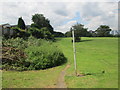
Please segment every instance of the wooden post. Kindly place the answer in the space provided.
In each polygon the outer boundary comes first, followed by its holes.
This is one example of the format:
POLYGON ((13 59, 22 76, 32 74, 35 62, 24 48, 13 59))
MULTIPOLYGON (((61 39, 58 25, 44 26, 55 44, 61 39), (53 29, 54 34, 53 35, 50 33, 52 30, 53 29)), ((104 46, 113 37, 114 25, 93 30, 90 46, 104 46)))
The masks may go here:
POLYGON ((75 74, 77 77, 77 72, 76 59, 76 53, 75 44, 74 31, 75 30, 72 30, 73 42, 73 46, 74 58, 74 62, 75 74))

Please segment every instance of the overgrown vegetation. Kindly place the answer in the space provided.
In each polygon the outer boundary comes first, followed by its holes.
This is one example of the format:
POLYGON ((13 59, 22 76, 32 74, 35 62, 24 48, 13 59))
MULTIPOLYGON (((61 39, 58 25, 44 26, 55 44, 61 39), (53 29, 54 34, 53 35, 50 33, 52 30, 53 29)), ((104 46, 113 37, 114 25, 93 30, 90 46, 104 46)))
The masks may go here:
POLYGON ((2 51, 3 55, 2 64, 2 69, 11 70, 20 70, 18 71, 27 70, 35 70, 44 69, 60 65, 66 62, 66 59, 62 52, 50 41, 43 40, 41 39, 37 39, 31 36, 32 37, 30 37, 26 40, 22 39, 24 38, 7 39, 9 40, 3 39, 3 46, 2 51))
POLYGON ((18 20, 18 25, 14 27, 11 27, 11 31, 12 29, 14 33, 10 36, 9 37, 10 32, 7 36, 3 35, 3 43, 2 41, 3 46, 2 51, 3 55, 2 60, 2 69, 11 70, 21 70, 19 71, 26 70, 35 70, 44 69, 60 65, 66 62, 66 59, 62 52, 51 42, 54 41, 54 34, 53 28, 50 24, 50 21, 42 14, 36 14, 32 16, 32 20, 33 22, 29 28, 25 26, 25 23, 21 16, 18 20))

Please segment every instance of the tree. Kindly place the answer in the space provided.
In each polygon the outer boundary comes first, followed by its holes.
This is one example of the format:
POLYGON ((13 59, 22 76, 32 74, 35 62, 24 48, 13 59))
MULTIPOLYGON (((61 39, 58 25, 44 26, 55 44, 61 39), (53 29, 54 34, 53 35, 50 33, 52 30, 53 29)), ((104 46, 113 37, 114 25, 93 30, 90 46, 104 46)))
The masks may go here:
POLYGON ((49 39, 54 39, 53 35, 51 34, 49 30, 45 27, 44 27, 40 29, 34 27, 30 27, 32 28, 28 29, 28 33, 36 38, 49 39))
POLYGON ((54 36, 57 37, 64 37, 64 33, 60 32, 55 32, 54 30, 54 36))
POLYGON ((32 16, 32 21, 35 23, 31 24, 31 27, 35 27, 39 29, 44 28, 42 27, 47 27, 52 34, 53 32, 53 27, 50 25, 50 21, 43 16, 43 14, 36 14, 32 16))
POLYGON ((86 37, 88 34, 87 28, 84 28, 84 25, 80 24, 77 24, 71 27, 71 31, 74 30, 75 32, 75 37, 86 37))
POLYGON ((111 30, 109 26, 105 25, 101 25, 97 28, 96 32, 97 36, 101 37, 105 37, 110 36, 110 32, 111 30))
POLYGON ((44 32, 40 31, 42 30, 35 27, 30 27, 32 28, 29 28, 27 32, 31 35, 37 38, 44 38, 43 33, 44 32))
POLYGON ((115 35, 116 37, 120 37, 120 30, 116 30, 116 34, 115 35))
POLYGON ((14 27, 10 28, 14 31, 14 34, 10 37, 14 38, 18 37, 22 38, 26 39, 25 38, 29 37, 29 33, 24 30, 19 28, 20 27, 14 27))
POLYGON ((65 34, 65 37, 72 37, 72 32, 71 31, 67 31, 65 34))
POLYGON ((21 29, 25 29, 25 24, 23 19, 22 18, 21 16, 18 20, 18 25, 17 26, 21 29))
POLYGON ((48 29, 49 28, 44 27, 42 28, 41 29, 41 30, 43 34, 44 39, 54 39, 53 35, 52 35, 48 29))

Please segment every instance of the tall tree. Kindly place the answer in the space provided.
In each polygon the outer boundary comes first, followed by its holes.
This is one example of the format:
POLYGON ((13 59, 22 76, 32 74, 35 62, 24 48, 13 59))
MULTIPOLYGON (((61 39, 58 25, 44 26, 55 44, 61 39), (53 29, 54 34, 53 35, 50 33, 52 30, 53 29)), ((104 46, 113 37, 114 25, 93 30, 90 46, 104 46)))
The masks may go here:
POLYGON ((21 16, 18 20, 18 27, 21 29, 25 29, 25 23, 23 19, 22 18, 21 16))
POLYGON ((43 14, 36 14, 32 16, 32 21, 34 22, 31 26, 31 27, 35 27, 39 29, 44 28, 42 27, 47 27, 52 34, 53 32, 53 28, 50 24, 50 21, 43 16, 43 14))
POLYGON ((109 26, 105 25, 101 25, 97 28, 96 32, 97 36, 104 37, 110 36, 110 32, 111 30, 109 26))

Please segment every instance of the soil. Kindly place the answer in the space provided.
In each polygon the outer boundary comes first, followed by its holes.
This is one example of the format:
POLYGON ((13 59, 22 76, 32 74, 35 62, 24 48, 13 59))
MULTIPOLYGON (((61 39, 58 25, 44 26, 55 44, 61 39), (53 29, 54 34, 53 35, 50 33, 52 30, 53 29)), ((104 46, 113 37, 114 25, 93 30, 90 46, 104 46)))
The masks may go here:
POLYGON ((65 77, 66 70, 71 66, 69 65, 67 65, 61 72, 59 76, 58 81, 56 87, 57 88, 67 88, 64 77, 65 77))

